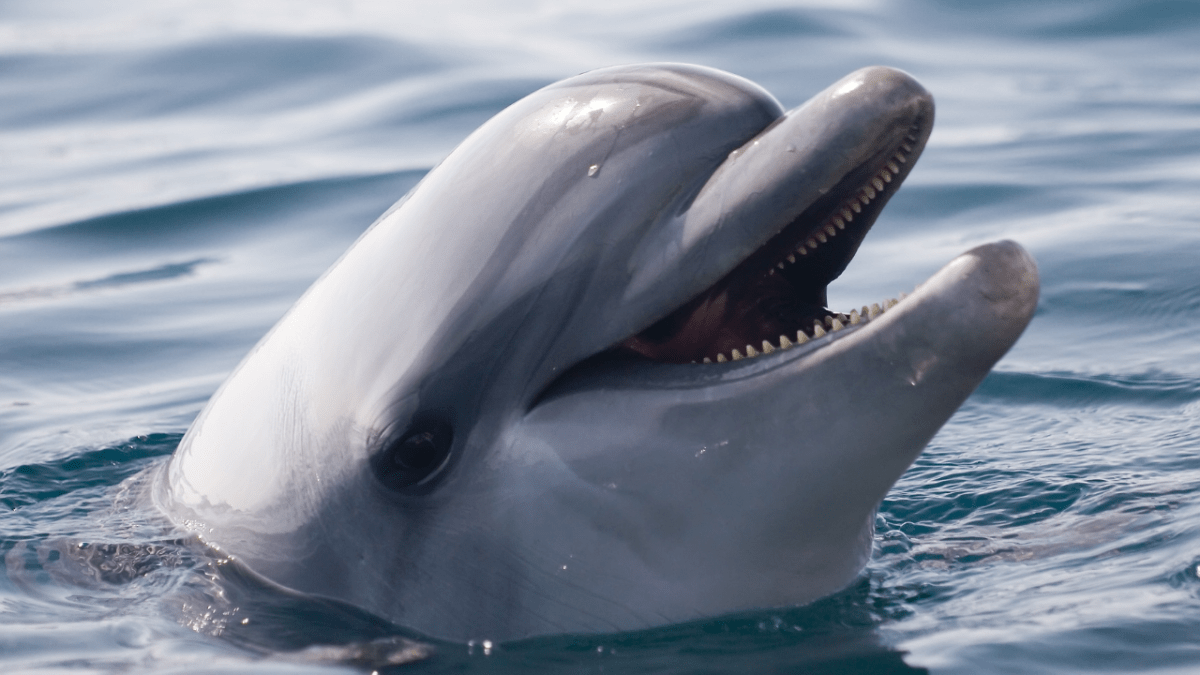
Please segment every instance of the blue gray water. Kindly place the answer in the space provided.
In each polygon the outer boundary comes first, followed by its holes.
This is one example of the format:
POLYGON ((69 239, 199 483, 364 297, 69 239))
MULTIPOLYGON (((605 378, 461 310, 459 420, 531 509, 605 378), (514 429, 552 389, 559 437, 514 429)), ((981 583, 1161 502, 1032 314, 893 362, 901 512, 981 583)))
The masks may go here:
POLYGON ((985 673, 1200 672, 1200 3, 1187 0, 995 1, 671 1, 406 3, 196 0, 6 0, 0 3, 0 556, 0 672, 338 672, 426 654, 398 636, 417 637, 359 611, 261 588, 231 565, 178 544, 135 498, 137 473, 165 459, 203 403, 247 350, 367 225, 482 121, 539 86, 594 67, 650 60, 689 61, 722 68, 758 81, 790 108, 854 68, 879 62, 909 70, 937 96, 938 124, 920 163, 830 295, 834 308, 868 304, 909 289, 959 252, 986 241, 1012 237, 1030 249, 1041 265, 1044 295, 1027 334, 936 438, 881 506, 875 558, 851 589, 808 607, 752 613, 652 631, 493 645, 434 644, 431 656, 398 671, 985 673))

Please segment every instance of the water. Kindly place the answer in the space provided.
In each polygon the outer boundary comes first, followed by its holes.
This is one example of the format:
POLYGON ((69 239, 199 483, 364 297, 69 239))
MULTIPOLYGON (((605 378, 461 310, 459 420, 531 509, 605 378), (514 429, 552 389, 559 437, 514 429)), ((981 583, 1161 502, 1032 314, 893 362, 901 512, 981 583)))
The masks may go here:
POLYGON ((440 3, 433 9, 394 3, 9 1, 0 4, 0 555, 0 670, 7 672, 338 672, 346 670, 624 672, 1193 672, 1200 668, 1200 160, 1200 3, 1181 0, 1050 3, 1027 1, 770 2, 440 3), (722 68, 758 81, 790 107, 856 67, 881 62, 914 73, 938 98, 938 123, 922 160, 830 295, 835 308, 873 302, 909 288, 970 245, 1005 237, 1023 242, 1041 264, 1044 294, 1031 328, 888 496, 879 514, 876 557, 851 589, 806 608, 752 613, 645 632, 482 645, 408 643, 406 631, 350 608, 275 592, 177 541, 136 502, 137 473, 169 456, 194 414, 245 352, 368 224, 483 120, 539 86, 596 66, 652 60, 689 61, 722 68))

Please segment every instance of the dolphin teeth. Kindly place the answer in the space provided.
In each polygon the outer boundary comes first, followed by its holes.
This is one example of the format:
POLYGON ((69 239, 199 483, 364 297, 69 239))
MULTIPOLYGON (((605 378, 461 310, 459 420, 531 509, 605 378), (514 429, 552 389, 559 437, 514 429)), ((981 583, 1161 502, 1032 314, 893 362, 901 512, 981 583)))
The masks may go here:
POLYGON ((868 201, 875 198, 876 194, 877 194, 875 190, 870 186, 865 186, 863 190, 863 194, 867 197, 868 201))
POLYGON ((844 327, 841 321, 836 318, 832 320, 831 327, 831 332, 841 331, 844 327))
POLYGON ((877 303, 876 304, 872 304, 867 313, 868 319, 873 319, 883 313, 883 311, 877 303))
POLYGON ((827 334, 823 327, 818 323, 814 327, 813 338, 818 338, 823 336, 827 334))
POLYGON ((829 237, 835 236, 837 231, 833 224, 826 224, 825 231, 829 237))
POLYGON ((746 357, 749 358, 755 357, 760 353, 751 345, 746 345, 746 357))
POLYGON ((794 254, 789 254, 787 257, 788 262, 791 263, 795 263, 796 259, 794 254))
MULTIPOLYGON (((884 182, 889 183, 893 180, 892 173, 885 168, 880 172, 879 176, 884 182)), ((880 187, 878 189, 882 190, 884 188, 880 187)))
POLYGON ((791 342, 786 335, 780 335, 779 344, 780 342, 780 349, 786 350, 793 346, 792 340, 791 342))
POLYGON ((839 229, 845 229, 845 220, 839 216, 835 216, 833 220, 833 224, 839 229))
POLYGON ((888 310, 895 306, 899 302, 895 299, 889 299, 885 301, 883 307, 884 311, 888 310))
MULTIPOLYGON (((903 143, 899 146, 906 152, 912 152, 912 148, 909 144, 905 143, 903 143)), ((903 161, 903 159, 900 160, 903 161)))
POLYGON ((817 240, 821 243, 827 243, 828 240, 824 232, 818 232, 815 236, 817 240))
POLYGON ((708 357, 704 357, 702 363, 706 364, 710 364, 713 363, 712 359, 708 357))
POLYGON ((884 182, 878 177, 872 180, 872 185, 876 191, 882 191, 884 188, 884 182))
POLYGON ((894 174, 899 174, 899 168, 897 164, 893 161, 889 161, 886 165, 890 172, 894 174))
POLYGON ((736 349, 733 349, 731 356, 733 361, 740 360, 744 358, 742 354, 736 349))
POLYGON ((807 249, 803 247, 803 244, 796 252, 800 255, 807 255, 807 249))
POLYGON ((810 238, 806 243, 807 247, 812 249, 816 249, 818 245, 814 240, 810 238))
POLYGON ((851 207, 855 213, 861 213, 862 209, 861 205, 860 205, 856 199, 851 205, 851 207))
POLYGON ((859 196, 858 200, 862 205, 866 205, 870 203, 872 197, 868 197, 865 192, 859 196))
POLYGON ((773 345, 767 340, 762 340, 762 353, 767 354, 771 353, 776 350, 773 345))
POLYGON ((717 355, 716 360, 717 363, 722 363, 727 362, 727 360, 723 353, 717 355))
POLYGON ((779 262, 778 264, 777 262, 777 268, 781 270, 786 268, 783 262, 779 262))
POLYGON ((831 326, 834 319, 834 316, 826 316, 822 321, 823 325, 827 328, 831 326))
POLYGON ((809 339, 807 335, 805 334, 803 330, 797 331, 797 338, 795 344, 799 345, 806 343, 809 339))
POLYGON ((847 208, 843 208, 841 212, 841 216, 845 219, 846 222, 853 222, 853 212, 847 208))
POLYGON ((856 325, 862 322, 859 314, 857 310, 852 309, 849 316, 849 321, 850 325, 856 325))

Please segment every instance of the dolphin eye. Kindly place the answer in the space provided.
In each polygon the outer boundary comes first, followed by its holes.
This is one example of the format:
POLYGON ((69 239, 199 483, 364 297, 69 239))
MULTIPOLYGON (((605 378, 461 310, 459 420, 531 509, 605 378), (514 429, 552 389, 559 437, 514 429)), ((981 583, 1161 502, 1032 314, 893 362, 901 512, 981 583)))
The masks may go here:
POLYGON ((385 446, 374 462, 375 473, 389 489, 405 492, 422 492, 431 485, 448 463, 453 437, 451 425, 438 421, 416 421, 407 431, 396 440, 385 446))

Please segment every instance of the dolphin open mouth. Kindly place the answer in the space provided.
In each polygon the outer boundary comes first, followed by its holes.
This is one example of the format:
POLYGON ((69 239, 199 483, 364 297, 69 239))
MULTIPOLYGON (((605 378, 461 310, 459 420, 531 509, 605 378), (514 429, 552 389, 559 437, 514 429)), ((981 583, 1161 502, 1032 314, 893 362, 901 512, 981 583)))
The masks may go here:
POLYGON ((935 117, 932 96, 907 73, 878 65, 853 72, 790 111, 749 80, 687 64, 646 64, 595 70, 534 92, 485 123, 367 231, 251 351, 188 429, 152 496, 175 522, 275 585, 345 602, 432 637, 463 641, 633 630, 760 608, 798 606, 847 587, 871 557, 876 509, 891 486, 1021 334, 1036 309, 1039 284, 1034 260, 1013 241, 980 245, 952 259, 892 310, 886 303, 839 313, 828 309, 826 286, 840 275, 925 146, 935 117))
POLYGON ((889 198, 897 191, 923 149, 932 128, 932 107, 909 125, 865 161, 848 171, 833 189, 813 201, 769 240, 719 281, 659 321, 621 343, 620 349, 656 361, 670 363, 721 363, 786 349, 849 326, 869 321, 893 306, 895 300, 838 313, 828 308, 826 287, 844 271, 889 198))

